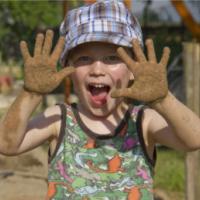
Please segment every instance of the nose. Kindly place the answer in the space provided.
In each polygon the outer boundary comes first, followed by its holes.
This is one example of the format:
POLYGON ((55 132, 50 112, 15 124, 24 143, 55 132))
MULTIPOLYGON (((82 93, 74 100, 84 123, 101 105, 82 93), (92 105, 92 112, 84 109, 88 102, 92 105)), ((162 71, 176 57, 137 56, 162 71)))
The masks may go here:
POLYGON ((91 66, 90 75, 93 76, 104 76, 105 74, 105 65, 101 60, 97 60, 93 62, 91 66))

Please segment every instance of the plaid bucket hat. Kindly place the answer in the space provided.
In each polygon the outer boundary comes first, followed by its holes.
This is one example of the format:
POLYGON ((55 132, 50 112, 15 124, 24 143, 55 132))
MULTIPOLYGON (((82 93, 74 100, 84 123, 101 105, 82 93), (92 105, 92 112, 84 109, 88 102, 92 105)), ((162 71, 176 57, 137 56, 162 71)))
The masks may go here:
POLYGON ((126 7, 122 1, 116 0, 100 0, 92 4, 74 9, 68 12, 64 20, 61 24, 60 29, 60 35, 65 36, 65 46, 63 52, 61 56, 61 64, 64 65, 67 56, 69 51, 73 48, 81 44, 88 42, 93 42, 95 41, 112 43, 120 46, 131 47, 131 42, 134 38, 138 39, 143 47, 142 37, 142 33, 140 25, 137 20, 126 7))

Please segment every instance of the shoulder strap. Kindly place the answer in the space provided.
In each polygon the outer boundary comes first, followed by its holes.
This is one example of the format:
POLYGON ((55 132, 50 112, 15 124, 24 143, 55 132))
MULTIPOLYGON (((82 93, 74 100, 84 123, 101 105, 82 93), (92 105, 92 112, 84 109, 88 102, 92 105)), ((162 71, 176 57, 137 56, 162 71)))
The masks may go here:
POLYGON ((66 122, 66 118, 67 110, 65 104, 61 104, 63 103, 59 104, 55 104, 58 105, 60 107, 61 111, 61 125, 59 134, 58 139, 55 150, 54 151, 52 155, 50 155, 50 148, 48 153, 49 155, 48 162, 50 163, 56 155, 57 152, 60 146, 62 141, 65 134, 66 122))
MULTIPOLYGON (((143 133, 142 122, 144 114, 145 107, 146 108, 148 107, 141 105, 139 106, 135 106, 137 107, 133 108, 132 114, 132 118, 133 122, 135 122, 136 124, 136 128, 139 141, 143 152, 146 159, 153 167, 155 166, 156 158, 156 148, 154 149, 153 158, 153 159, 150 158, 147 152, 146 146, 144 140, 143 133)), ((135 124, 133 123, 131 123, 133 124, 135 124)))

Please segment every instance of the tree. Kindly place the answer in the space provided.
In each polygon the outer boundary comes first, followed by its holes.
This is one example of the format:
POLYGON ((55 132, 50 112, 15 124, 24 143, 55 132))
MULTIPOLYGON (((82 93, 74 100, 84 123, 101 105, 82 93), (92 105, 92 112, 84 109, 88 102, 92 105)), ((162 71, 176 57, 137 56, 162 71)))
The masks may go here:
POLYGON ((0 44, 0 49, 2 56, 3 61, 7 61, 11 58, 15 60, 21 59, 19 48, 19 40, 27 40, 31 48, 33 45, 35 36, 37 32, 42 31, 48 28, 53 28, 58 27, 63 17, 62 8, 62 4, 58 2, 50 2, 46 0, 42 1, 9 1, 0 3, 0 44))

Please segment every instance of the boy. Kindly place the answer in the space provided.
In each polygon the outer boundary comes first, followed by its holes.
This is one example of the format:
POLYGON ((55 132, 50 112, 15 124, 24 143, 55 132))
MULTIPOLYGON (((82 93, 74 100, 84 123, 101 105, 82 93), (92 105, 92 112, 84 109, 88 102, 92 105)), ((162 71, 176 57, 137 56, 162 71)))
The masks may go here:
POLYGON ((100 1, 91 5, 70 11, 61 26, 61 33, 65 36, 60 38, 52 54, 51 52, 53 32, 49 30, 44 37, 43 33, 37 35, 33 58, 29 53, 26 42, 20 44, 25 66, 25 76, 24 87, 2 120, 0 126, 0 153, 7 155, 17 155, 37 147, 48 139, 50 147, 48 185, 49 185, 47 199, 110 199, 114 200, 118 199, 141 200, 153 199, 152 187, 153 183, 153 171, 156 153, 155 148, 156 142, 178 150, 190 151, 198 149, 200 145, 200 121, 197 116, 174 97, 167 88, 166 68, 169 57, 169 49, 165 47, 160 62, 157 61, 152 40, 146 40, 147 58, 142 52, 142 39, 140 27, 137 21, 126 8, 122 2, 111 0, 107 1, 100 1), (31 114, 42 100, 43 96, 56 88, 64 77, 68 75, 72 78, 75 92, 78 98, 78 102, 70 105, 61 104, 46 109, 44 113, 29 121, 31 114), (128 105, 124 98, 135 99, 146 103, 149 107, 128 105), (71 65, 58 72, 56 70, 56 65, 65 41, 65 47, 61 57, 62 66, 71 65))

